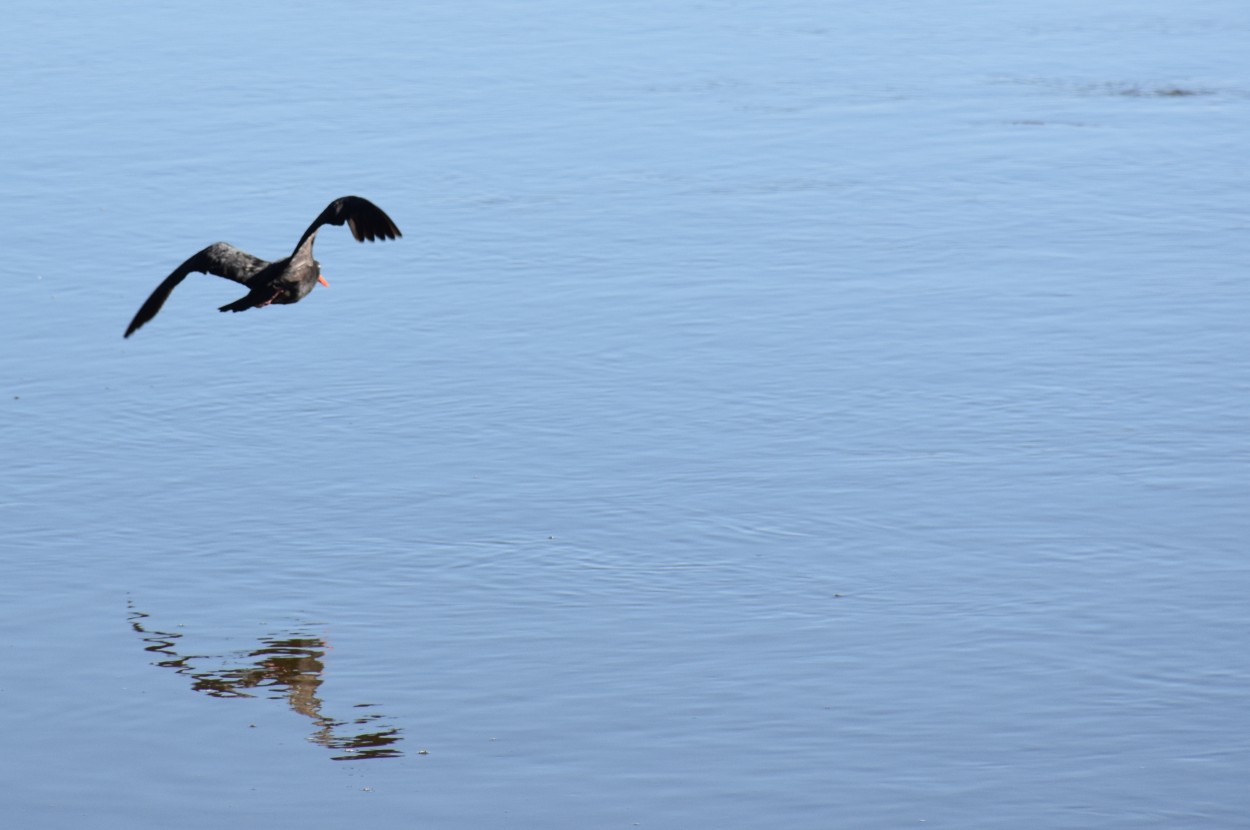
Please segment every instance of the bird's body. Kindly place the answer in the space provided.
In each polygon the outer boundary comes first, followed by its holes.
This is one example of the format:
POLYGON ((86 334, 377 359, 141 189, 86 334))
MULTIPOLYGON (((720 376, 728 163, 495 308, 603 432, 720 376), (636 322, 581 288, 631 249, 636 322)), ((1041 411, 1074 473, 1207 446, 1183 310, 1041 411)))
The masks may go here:
POLYGON ((377 206, 362 197, 346 196, 332 202, 306 230, 290 256, 273 262, 265 261, 224 242, 215 243, 195 254, 171 273, 153 292, 141 307, 123 335, 129 337, 157 314, 176 286, 189 274, 195 272, 210 273, 242 284, 249 289, 248 294, 218 310, 236 312, 269 305, 295 303, 307 296, 317 282, 327 285, 318 263, 313 257, 313 246, 317 232, 325 224, 341 225, 346 223, 357 240, 393 239, 403 235, 391 219, 377 206))

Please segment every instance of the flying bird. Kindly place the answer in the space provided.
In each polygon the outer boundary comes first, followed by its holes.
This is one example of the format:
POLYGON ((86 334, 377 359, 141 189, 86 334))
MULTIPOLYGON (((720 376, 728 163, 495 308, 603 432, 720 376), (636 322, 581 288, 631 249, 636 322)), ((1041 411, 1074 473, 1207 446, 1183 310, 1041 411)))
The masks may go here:
POLYGON ((175 287, 193 272, 209 273, 240 283, 250 289, 246 295, 222 307, 218 310, 237 312, 269 305, 296 303, 308 295, 317 282, 329 286, 321 272, 320 263, 313 258, 313 246, 317 232, 324 224, 347 225, 358 242, 391 239, 403 236, 394 222, 372 202, 357 196, 345 196, 331 202, 303 234, 291 255, 273 262, 263 260, 224 242, 218 242, 203 249, 178 266, 151 294, 138 311, 123 335, 127 338, 158 314, 175 287))

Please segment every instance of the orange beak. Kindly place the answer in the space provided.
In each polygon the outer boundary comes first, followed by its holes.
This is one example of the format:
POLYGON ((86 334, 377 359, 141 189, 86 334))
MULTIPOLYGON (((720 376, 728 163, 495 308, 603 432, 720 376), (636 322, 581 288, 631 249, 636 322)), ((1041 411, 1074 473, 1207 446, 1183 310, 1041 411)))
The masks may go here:
POLYGON ((324 286, 328 288, 329 284, 324 276, 318 275, 318 282, 324 286))

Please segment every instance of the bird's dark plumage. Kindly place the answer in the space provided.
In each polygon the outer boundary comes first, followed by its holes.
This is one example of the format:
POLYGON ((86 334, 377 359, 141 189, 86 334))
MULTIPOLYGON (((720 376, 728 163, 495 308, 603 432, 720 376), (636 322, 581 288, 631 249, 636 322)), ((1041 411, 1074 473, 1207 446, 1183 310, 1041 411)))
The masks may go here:
POLYGON ((377 206, 362 197, 346 196, 331 202, 306 230, 290 256, 274 262, 265 261, 223 242, 213 244, 194 255, 176 269, 155 289, 136 314, 124 334, 127 338, 155 316, 178 284, 192 272, 210 273, 243 284, 249 288, 249 294, 222 307, 220 311, 239 311, 271 304, 287 304, 297 302, 308 294, 319 280, 325 284, 320 271, 320 265, 311 254, 317 231, 326 224, 339 225, 347 224, 355 239, 361 242, 396 238, 403 235, 392 220, 377 206))

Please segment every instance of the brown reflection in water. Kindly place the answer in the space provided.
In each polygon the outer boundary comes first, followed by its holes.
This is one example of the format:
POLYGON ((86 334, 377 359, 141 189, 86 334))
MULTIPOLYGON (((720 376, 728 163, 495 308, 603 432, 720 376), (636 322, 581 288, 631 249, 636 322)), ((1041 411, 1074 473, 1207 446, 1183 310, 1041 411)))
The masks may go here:
MULTIPOLYGON (((393 727, 372 731, 357 731, 384 718, 381 714, 364 714, 348 721, 336 720, 322 714, 323 701, 317 695, 324 668, 322 658, 327 648, 324 639, 295 633, 286 636, 260 639, 260 648, 251 651, 217 655, 181 655, 175 647, 182 634, 148 629, 143 622, 149 617, 129 604, 129 623, 146 644, 145 651, 159 656, 152 665, 169 668, 191 680, 192 689, 215 697, 232 698, 253 698, 263 689, 271 699, 285 699, 294 711, 313 720, 317 727, 308 740, 344 754, 332 756, 334 760, 355 760, 401 756, 402 752, 393 746, 402 740, 401 729, 393 727), (205 662, 228 665, 222 668, 206 669, 202 667, 205 662)), ((370 709, 374 704, 355 704, 356 709, 370 709)))

